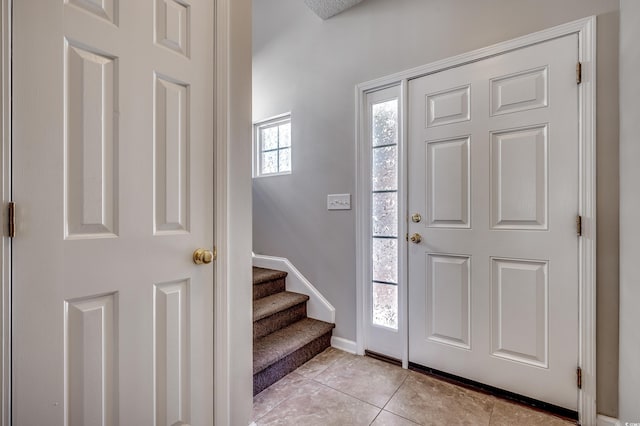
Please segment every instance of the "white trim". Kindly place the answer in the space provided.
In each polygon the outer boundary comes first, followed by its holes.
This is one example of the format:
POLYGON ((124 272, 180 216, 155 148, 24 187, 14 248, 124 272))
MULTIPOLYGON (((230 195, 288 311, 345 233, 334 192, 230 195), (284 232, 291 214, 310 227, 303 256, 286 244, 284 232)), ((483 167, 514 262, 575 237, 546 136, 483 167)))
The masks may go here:
POLYGON ((582 64, 582 82, 579 87, 579 123, 581 158, 580 163, 580 213, 583 218, 583 229, 579 244, 580 258, 580 299, 579 303, 580 313, 579 319, 580 331, 579 356, 578 362, 582 369, 583 384, 579 396, 578 412, 581 425, 592 425, 597 422, 596 415, 596 312, 596 175, 596 17, 590 17, 576 22, 582 22, 577 32, 579 41, 579 59, 582 64))
POLYGON ((363 325, 360 354, 366 349, 387 355, 393 358, 402 359, 405 355, 407 322, 401 305, 406 293, 406 268, 402 261, 405 257, 406 247, 402 242, 402 237, 406 232, 406 222, 400 219, 406 216, 406 204, 404 203, 406 183, 402 178, 402 168, 398 167, 397 198, 397 211, 398 225, 397 229, 398 255, 397 266, 398 274, 396 287, 398 294, 397 329, 372 324, 373 308, 373 294, 371 290, 373 261, 371 256, 374 238, 371 231, 372 203, 372 156, 376 149, 372 144, 372 106, 381 103, 393 100, 397 100, 397 160, 399 165, 402 161, 405 151, 404 140, 405 122, 403 90, 405 85, 398 83, 363 93, 362 114, 362 136, 367 142, 360 145, 359 158, 361 166, 360 182, 361 198, 357 211, 359 225, 366 224, 359 230, 364 238, 358 250, 362 250, 363 268, 357 271, 360 275, 358 279, 368 283, 363 289, 362 314, 363 325))
MULTIPOLYGON (((0 16, 2 31, 0 48, 1 54, 1 62, 0 73, 2 77, 2 85, 0 90, 2 94, 1 121, 2 135, 2 146, 0 152, 0 187, 3 213, 0 217, 5 218, 6 205, 11 199, 11 98, 11 65, 12 49, 11 45, 12 33, 12 0, 2 0, 0 16)), ((11 388, 11 297, 11 240, 2 232, 3 236, 0 248, 1 293, 0 314, 2 341, 2 348, 0 352, 0 393, 1 397, 0 416, 0 425, 7 426, 11 424, 11 403, 12 399, 11 388)), ((1 222, 6 224, 6 219, 1 222)))
MULTIPOLYGON (((578 411, 582 425, 596 425, 596 285, 596 152, 595 148, 596 104, 596 17, 592 16, 528 35, 398 73, 356 85, 356 164, 357 176, 355 193, 357 226, 356 233, 357 333, 357 353, 362 354, 365 348, 364 336, 365 310, 368 267, 368 254, 364 243, 369 236, 370 220, 363 207, 370 203, 368 188, 368 164, 364 160, 363 149, 367 147, 364 111, 362 107, 367 92, 398 84, 406 85, 409 80, 481 60, 490 57, 571 34, 577 34, 579 42, 579 59, 582 64, 582 82, 579 88, 580 126, 580 213, 583 218, 583 235, 579 242, 580 272, 579 306, 580 310, 579 363, 583 373, 583 385, 579 395, 578 411)), ((406 180, 406 154, 401 165, 401 177, 406 180)), ((402 362, 405 367, 408 361, 407 341, 402 362)), ((402 300, 400 307, 406 310, 408 300, 402 300)), ((401 265, 406 265, 406 252, 400 260, 401 265)))
POLYGON ((252 337, 250 316, 245 313, 251 311, 251 227, 245 225, 251 222, 251 146, 239 142, 251 139, 251 2, 247 0, 215 0, 215 47, 214 124, 215 137, 214 144, 215 160, 214 181, 215 225, 214 234, 218 255, 215 267, 214 316, 214 425, 247 424, 251 421, 252 399, 252 337))
MULTIPOLYGON (((407 115, 408 109, 408 80, 402 80, 400 90, 400 118, 401 136, 398 141, 398 155, 399 167, 398 171, 399 187, 398 196, 399 218, 408 218, 408 167, 402 166, 408 164, 408 145, 407 147, 408 123, 407 115)), ((398 277, 399 281, 398 290, 398 300, 399 330, 405 331, 401 335, 402 343, 402 355, 401 359, 403 368, 408 369, 409 365, 409 348, 408 285, 408 244, 400 244, 398 262, 398 277)), ((408 221, 404 220, 398 220, 398 234, 400 243, 402 235, 408 235, 408 221)))
POLYGON ((365 90, 356 85, 355 98, 356 126, 355 131, 355 150, 356 156, 355 163, 356 179, 353 199, 354 203, 353 207, 356 219, 355 233, 356 243, 356 355, 364 355, 365 347, 365 326, 367 319, 367 291, 369 283, 369 252, 368 248, 370 236, 371 220, 368 214, 368 207, 371 202, 371 195, 369 190, 370 180, 369 150, 367 138, 367 131, 365 127, 367 122, 366 95, 365 90))
POLYGON ((351 340, 333 336, 331 339, 331 345, 332 347, 352 354, 356 354, 356 342, 351 340))
POLYGON ((286 288, 291 291, 307 295, 310 299, 307 303, 307 313, 308 317, 335 324, 335 309, 327 300, 304 276, 289 260, 285 258, 253 254, 253 266, 284 271, 288 273, 286 280, 286 288))
POLYGON ((261 119, 255 120, 252 123, 253 125, 272 122, 280 120, 280 119, 289 118, 291 117, 291 111, 283 113, 277 115, 261 119))
POLYGON ((597 416, 597 421, 596 425, 599 426, 621 426, 621 422, 617 419, 599 414, 597 416))
POLYGON ((290 143, 289 147, 277 148, 272 151, 278 151, 278 157, 281 150, 288 149, 292 152, 293 139, 292 138, 292 119, 291 112, 287 112, 267 119, 255 121, 253 123, 252 138, 252 178, 258 178, 287 175, 292 174, 292 169, 287 171, 280 171, 273 173, 262 173, 262 167, 261 156, 262 152, 261 141, 259 135, 259 130, 266 127, 274 127, 282 123, 289 123, 291 131, 290 134, 290 143))

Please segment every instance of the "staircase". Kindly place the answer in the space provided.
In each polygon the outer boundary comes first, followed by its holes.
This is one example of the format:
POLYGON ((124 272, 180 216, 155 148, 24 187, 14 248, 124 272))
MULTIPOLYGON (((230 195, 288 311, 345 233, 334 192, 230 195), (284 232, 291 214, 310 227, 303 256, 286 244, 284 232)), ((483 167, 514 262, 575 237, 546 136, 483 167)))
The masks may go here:
POLYGON ((309 297, 305 295, 286 291, 285 282, 287 272, 255 267, 253 267, 253 390, 254 396, 330 346, 331 335, 334 324, 308 318, 306 304, 309 297))

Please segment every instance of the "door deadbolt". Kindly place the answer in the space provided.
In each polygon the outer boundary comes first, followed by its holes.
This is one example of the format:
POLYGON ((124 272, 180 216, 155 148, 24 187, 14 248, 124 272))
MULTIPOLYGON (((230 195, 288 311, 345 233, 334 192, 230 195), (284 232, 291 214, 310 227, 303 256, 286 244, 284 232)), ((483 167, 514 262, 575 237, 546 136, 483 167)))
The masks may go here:
POLYGON ((420 214, 418 213, 414 213, 411 217, 412 222, 417 223, 421 222, 422 218, 420 214))

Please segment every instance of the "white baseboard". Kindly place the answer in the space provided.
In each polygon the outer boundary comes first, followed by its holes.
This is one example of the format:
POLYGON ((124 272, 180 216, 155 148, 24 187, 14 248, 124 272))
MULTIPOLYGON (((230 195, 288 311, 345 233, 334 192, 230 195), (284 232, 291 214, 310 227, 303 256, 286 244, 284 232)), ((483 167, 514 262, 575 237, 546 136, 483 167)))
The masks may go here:
POLYGON ((307 317, 331 323, 335 323, 335 309, 322 295, 302 274, 288 259, 277 257, 253 254, 253 266, 284 271, 288 273, 286 280, 286 289, 290 291, 307 295, 310 298, 307 304, 307 317))
POLYGON ((602 415, 598 414, 597 417, 597 426, 621 426, 621 422, 617 419, 602 415))
POLYGON ((331 339, 331 346, 335 348, 352 354, 356 354, 356 342, 342 338, 333 336, 331 339))

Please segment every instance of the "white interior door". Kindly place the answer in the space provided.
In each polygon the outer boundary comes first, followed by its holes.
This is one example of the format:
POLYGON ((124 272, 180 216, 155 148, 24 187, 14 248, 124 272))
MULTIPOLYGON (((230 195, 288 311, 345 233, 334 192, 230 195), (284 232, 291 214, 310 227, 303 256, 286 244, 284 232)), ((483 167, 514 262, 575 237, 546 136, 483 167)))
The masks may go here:
POLYGON ((102 0, 14 1, 13 193, 17 208, 18 229, 13 244, 13 423, 19 425, 213 425, 213 265, 195 265, 191 255, 197 247, 213 248, 213 2, 201 0, 156 0, 134 1, 102 0))
POLYGON ((578 238, 576 230, 579 196, 578 90, 575 77, 578 49, 577 35, 570 35, 410 81, 409 95, 409 214, 420 213, 422 221, 409 223, 409 235, 420 234, 423 241, 409 244, 409 361, 570 409, 577 410, 576 368, 578 364, 578 238))

